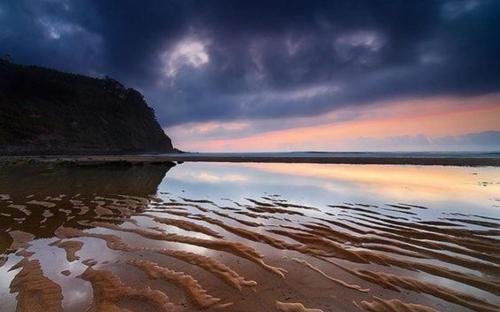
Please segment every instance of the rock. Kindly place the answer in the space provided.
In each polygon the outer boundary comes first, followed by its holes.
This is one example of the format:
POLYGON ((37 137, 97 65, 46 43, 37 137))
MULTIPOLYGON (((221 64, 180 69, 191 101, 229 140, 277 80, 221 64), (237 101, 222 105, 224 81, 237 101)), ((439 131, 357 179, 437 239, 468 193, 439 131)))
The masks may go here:
POLYGON ((151 152, 175 152, 170 140, 156 120, 153 109, 148 106, 140 92, 130 88, 126 88, 118 82, 110 78, 100 79, 62 72, 40 67, 19 65, 0 60, 0 155, 83 154, 127 154, 151 152))

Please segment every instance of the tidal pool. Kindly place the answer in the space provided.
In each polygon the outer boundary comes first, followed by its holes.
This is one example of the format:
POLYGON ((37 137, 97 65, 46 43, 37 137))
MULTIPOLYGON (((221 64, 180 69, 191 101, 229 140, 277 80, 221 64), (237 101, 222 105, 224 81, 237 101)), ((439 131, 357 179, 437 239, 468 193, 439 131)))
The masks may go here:
POLYGON ((52 164, 12 165, 0 167, 0 311, 308 311, 500 311, 500 167, 466 167, 365 165, 218 163, 185 163, 174 167, 155 165, 132 166, 68 167, 52 164))

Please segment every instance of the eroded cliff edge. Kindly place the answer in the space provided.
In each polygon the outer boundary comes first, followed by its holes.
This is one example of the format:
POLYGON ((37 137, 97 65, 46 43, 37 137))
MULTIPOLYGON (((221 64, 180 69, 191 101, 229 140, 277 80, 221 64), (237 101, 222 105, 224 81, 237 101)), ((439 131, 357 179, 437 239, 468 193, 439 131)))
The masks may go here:
POLYGON ((174 152, 170 138, 163 132, 155 117, 153 109, 147 105, 141 93, 131 88, 126 88, 118 82, 110 78, 100 79, 62 72, 50 69, 34 66, 17 65, 0 59, 0 155, 87 154, 121 154, 159 152, 174 152))

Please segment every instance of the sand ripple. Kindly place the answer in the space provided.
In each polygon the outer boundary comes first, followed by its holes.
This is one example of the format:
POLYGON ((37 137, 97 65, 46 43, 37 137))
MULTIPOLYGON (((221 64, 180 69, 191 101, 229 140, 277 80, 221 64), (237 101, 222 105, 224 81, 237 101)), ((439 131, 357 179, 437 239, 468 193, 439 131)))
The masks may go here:
POLYGON ((421 312, 440 312, 444 304, 452 304, 463 311, 500 312, 500 219, 488 216, 458 213, 444 213, 433 219, 423 217, 433 208, 409 203, 390 203, 383 205, 356 203, 333 203, 325 207, 316 207, 289 202, 277 195, 269 195, 237 201, 224 199, 224 204, 214 200, 169 196, 139 196, 122 194, 102 195, 64 195, 44 196, 30 195, 21 199, 3 193, 0 203, 5 209, 0 217, 8 220, 7 243, 0 256, 0 267, 11 261, 17 261, 9 292, 16 294, 18 311, 62 311, 63 295, 60 278, 83 281, 92 288, 90 311, 127 311, 138 305, 148 306, 157 311, 212 309, 250 311, 245 302, 285 312, 308 312, 337 311, 322 300, 313 301, 311 295, 328 293, 340 303, 339 311, 362 310, 368 311, 421 312), (63 253, 65 267, 57 267, 58 278, 46 274, 42 268, 51 267, 48 254, 63 253), (189 305, 183 304, 168 285, 173 285, 189 299, 189 305))

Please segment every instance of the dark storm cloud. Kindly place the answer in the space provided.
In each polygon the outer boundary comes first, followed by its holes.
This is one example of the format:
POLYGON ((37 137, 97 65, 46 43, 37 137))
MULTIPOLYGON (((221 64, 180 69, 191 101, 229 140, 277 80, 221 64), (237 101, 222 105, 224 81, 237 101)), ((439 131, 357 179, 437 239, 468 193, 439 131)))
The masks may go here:
POLYGON ((376 138, 362 137, 355 140, 351 143, 355 148, 362 150, 373 150, 377 151, 392 147, 399 151, 479 151, 497 151, 500 147, 500 131, 484 131, 486 132, 471 133, 455 136, 449 136, 430 138, 422 134, 412 136, 408 135, 402 136, 396 136, 381 138, 376 138))
POLYGON ((338 107, 408 96, 455 95, 465 96, 500 91, 500 2, 492 0, 442 1, 162 1, 68 1, 0 1, 0 52, 12 54, 15 61, 49 66, 94 75, 110 75, 142 90, 157 112, 162 124, 172 125, 190 121, 223 120, 238 118, 270 118, 321 114, 338 107))
POLYGON ((0 2, 0 54, 10 54, 16 62, 54 67, 60 69, 86 73, 92 73, 101 67, 103 62, 101 57, 102 39, 98 33, 94 33, 80 23, 80 19, 85 19, 85 15, 75 11, 76 7, 69 10, 65 1, 38 1, 9 0, 0 2))

